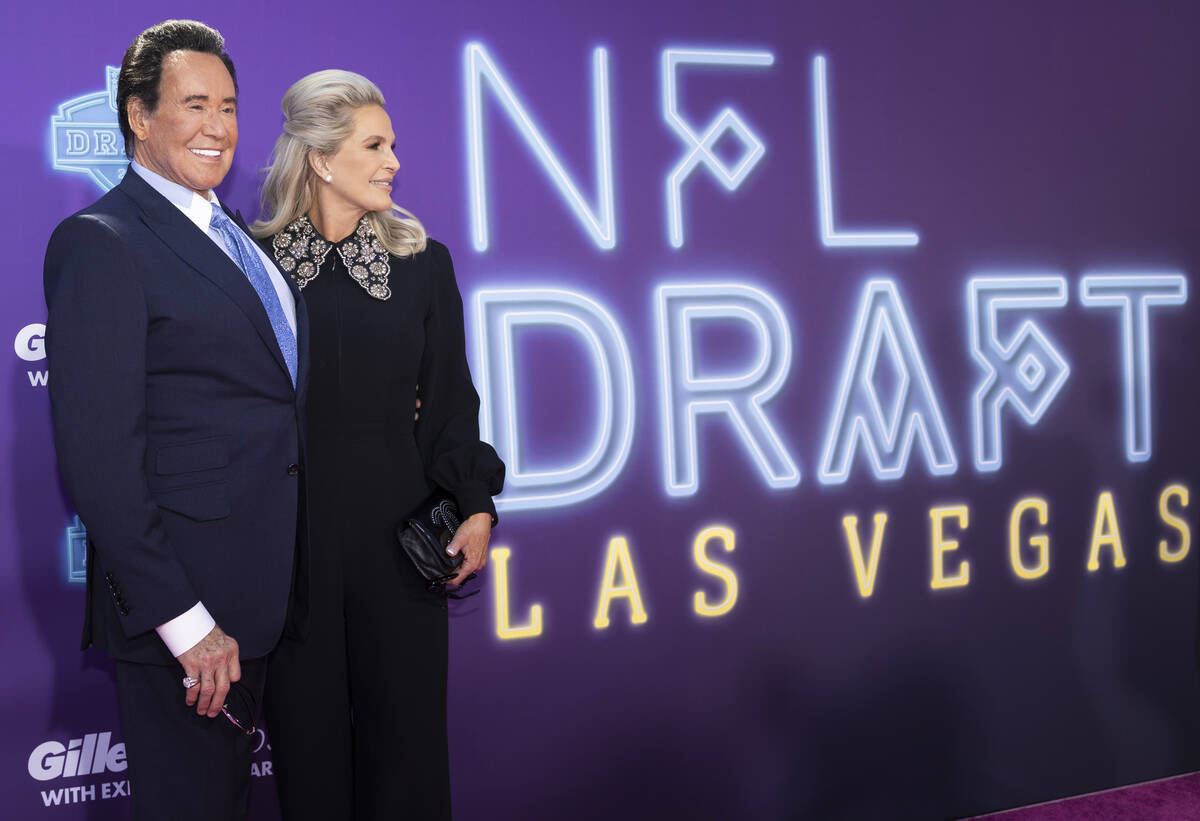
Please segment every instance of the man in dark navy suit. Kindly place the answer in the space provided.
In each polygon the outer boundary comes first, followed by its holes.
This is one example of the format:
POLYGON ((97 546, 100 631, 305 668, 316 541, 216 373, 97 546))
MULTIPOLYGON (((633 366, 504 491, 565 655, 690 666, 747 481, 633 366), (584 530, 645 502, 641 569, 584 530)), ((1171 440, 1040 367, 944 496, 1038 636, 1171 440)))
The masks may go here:
POLYGON ((236 74, 220 33, 193 21, 168 21, 140 33, 124 56, 118 83, 118 116, 131 164, 121 183, 97 202, 61 223, 49 242, 44 271, 55 439, 62 479, 89 533, 85 647, 92 643, 113 657, 130 768, 134 818, 221 820, 245 816, 255 704, 262 694, 265 662, 291 614, 291 627, 302 621, 305 583, 302 516, 301 415, 305 371, 306 321, 299 293, 249 237, 241 217, 224 209, 212 191, 229 171, 238 136, 236 74))

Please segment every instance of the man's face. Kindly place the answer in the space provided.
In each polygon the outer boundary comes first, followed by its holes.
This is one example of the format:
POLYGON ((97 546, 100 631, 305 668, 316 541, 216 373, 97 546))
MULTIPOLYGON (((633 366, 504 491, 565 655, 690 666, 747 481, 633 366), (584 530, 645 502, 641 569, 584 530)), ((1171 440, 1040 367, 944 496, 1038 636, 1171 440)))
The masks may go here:
POLYGON ((128 111, 130 124, 136 138, 133 157, 140 164, 164 177, 204 196, 221 182, 230 169, 238 135, 236 114, 237 100, 233 80, 221 59, 212 54, 190 51, 174 51, 164 58, 157 109, 150 113, 139 98, 130 99, 128 111))

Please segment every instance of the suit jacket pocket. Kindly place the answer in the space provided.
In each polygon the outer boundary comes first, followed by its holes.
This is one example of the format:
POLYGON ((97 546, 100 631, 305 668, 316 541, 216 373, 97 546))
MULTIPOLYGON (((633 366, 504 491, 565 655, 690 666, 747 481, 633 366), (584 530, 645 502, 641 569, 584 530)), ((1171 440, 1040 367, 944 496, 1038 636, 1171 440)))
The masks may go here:
POLYGON ((158 448, 155 459, 155 472, 159 475, 173 475, 221 468, 229 465, 229 436, 218 436, 181 444, 166 446, 158 448))
POLYGON ((182 515, 196 521, 209 521, 224 518, 230 515, 231 509, 229 484, 225 480, 206 484, 156 492, 152 494, 154 501, 159 507, 182 515))

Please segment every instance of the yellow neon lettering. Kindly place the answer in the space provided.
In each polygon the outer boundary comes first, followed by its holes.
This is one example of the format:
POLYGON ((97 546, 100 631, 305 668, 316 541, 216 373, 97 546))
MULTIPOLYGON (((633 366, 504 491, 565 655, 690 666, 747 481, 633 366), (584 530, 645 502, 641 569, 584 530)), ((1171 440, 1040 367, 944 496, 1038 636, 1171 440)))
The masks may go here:
POLYGON ((960 529, 966 529, 969 523, 969 508, 963 505, 930 508, 931 526, 932 567, 931 589, 940 589, 965 586, 969 583, 969 561, 962 560, 955 576, 946 576, 944 564, 945 553, 958 549, 959 544, 957 540, 944 538, 944 521, 948 519, 956 519, 960 529))
POLYGON ((510 620, 509 599, 508 563, 512 552, 508 547, 497 547, 490 550, 491 571, 494 589, 493 593, 496 633, 499 638, 505 640, 534 637, 542 634, 542 606, 534 603, 530 609, 528 622, 524 625, 513 625, 510 620))
POLYGON ((1177 530, 1180 535, 1179 545, 1172 550, 1165 539, 1159 541, 1158 549, 1160 558, 1165 562, 1179 562, 1187 556, 1190 548, 1190 527, 1185 519, 1169 509, 1169 502, 1173 497, 1178 499, 1180 508, 1186 508, 1189 504, 1189 492, 1187 487, 1179 484, 1173 484, 1163 489, 1159 499, 1159 512, 1163 522, 1177 530))
POLYGON ((606 628, 610 623, 608 611, 611 602, 616 599, 624 598, 629 600, 631 611, 630 620, 632 624, 640 624, 647 621, 647 615, 643 607, 636 577, 626 540, 619 535, 610 539, 607 554, 603 581, 593 626, 598 629, 606 628), (618 585, 616 577, 619 571, 623 581, 618 585))
POLYGON ((723 582, 725 590, 725 598, 716 604, 709 604, 703 591, 695 591, 693 599, 694 610, 697 614, 709 617, 717 617, 729 612, 735 604, 738 592, 737 576, 729 566, 715 562, 707 556, 706 549, 708 542, 719 539, 725 552, 732 552, 735 548, 735 533, 725 526, 710 526, 698 533, 693 542, 693 557, 697 567, 707 574, 717 577, 723 582))
POLYGON ((844 515, 842 522, 852 562, 859 593, 862 598, 867 598, 872 595, 877 573, 883 536, 887 520, 887 512, 878 512, 874 514, 870 552, 865 562, 857 526, 857 517, 853 515, 844 515))
POLYGON ((1011 565, 1017 576, 1023 579, 1036 579, 1046 574, 1049 568, 1049 543, 1048 534, 1038 533, 1029 537, 1028 545, 1036 550, 1038 557, 1037 565, 1029 567, 1022 563, 1020 537, 1021 520, 1024 513, 1031 510, 1036 512, 1039 525, 1045 526, 1048 522, 1048 505, 1044 499, 1037 497, 1027 497, 1018 501, 1011 511, 1009 527, 1009 548, 1011 565))
POLYGON ((1098 499, 1087 566, 1089 572, 1097 571, 1100 567, 1099 558, 1100 548, 1105 545, 1111 546, 1113 553, 1113 568, 1125 567, 1126 562, 1111 491, 1103 491, 1098 499))

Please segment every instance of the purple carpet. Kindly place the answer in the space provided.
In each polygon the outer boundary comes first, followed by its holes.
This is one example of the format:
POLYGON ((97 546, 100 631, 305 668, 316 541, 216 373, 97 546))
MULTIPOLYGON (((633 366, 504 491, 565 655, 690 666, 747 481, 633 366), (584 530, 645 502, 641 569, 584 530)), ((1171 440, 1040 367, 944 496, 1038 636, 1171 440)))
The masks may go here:
POLYGON ((976 817, 999 821, 1074 821, 1078 819, 1094 819, 1098 821, 1177 821, 1200 820, 1200 773, 1190 773, 1155 781, 1057 800, 1022 808, 976 817))

